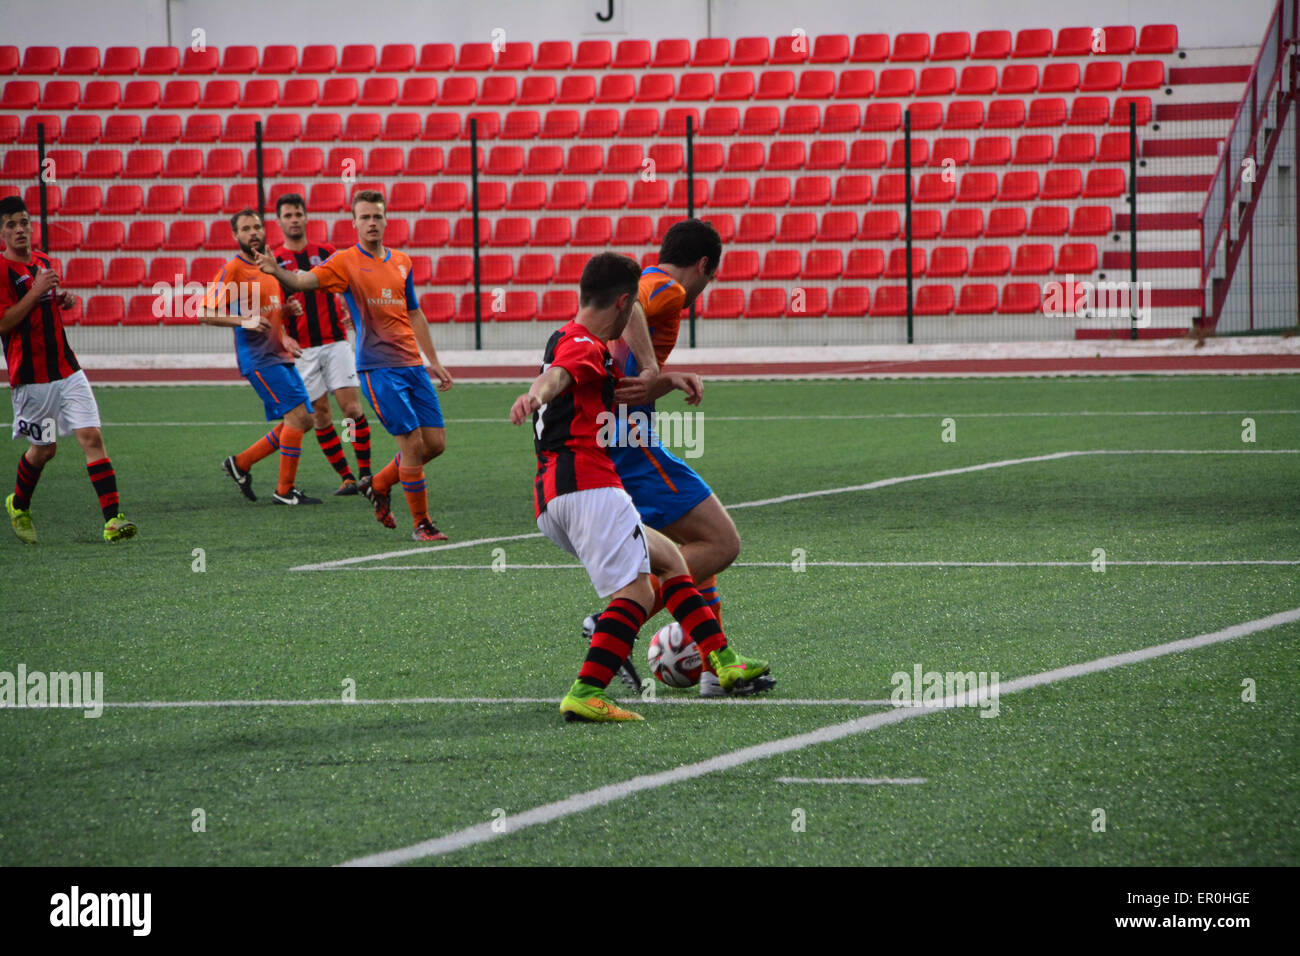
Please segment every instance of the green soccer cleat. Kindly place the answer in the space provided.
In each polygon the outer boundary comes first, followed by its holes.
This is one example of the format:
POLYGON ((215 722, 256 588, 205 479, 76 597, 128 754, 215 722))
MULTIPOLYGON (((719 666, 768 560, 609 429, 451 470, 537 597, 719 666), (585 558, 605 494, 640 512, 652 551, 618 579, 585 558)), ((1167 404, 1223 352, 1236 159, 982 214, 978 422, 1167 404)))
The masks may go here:
POLYGON ((137 527, 120 512, 116 517, 106 522, 104 528, 103 537, 106 542, 117 543, 133 537, 137 532, 137 527))
POLYGON ((770 669, 768 661, 747 658, 740 655, 729 646, 709 653, 708 660, 717 677, 722 690, 728 694, 739 691, 740 687, 766 674, 770 669))
POLYGON ((32 544, 36 543, 37 537, 31 518, 30 510, 19 510, 13 505, 15 494, 11 494, 5 499, 5 504, 14 532, 19 539, 25 543, 32 544))
POLYGON ((560 710, 566 721, 607 722, 632 721, 640 721, 644 719, 640 714, 620 708, 607 694, 605 690, 576 680, 560 704, 560 710))

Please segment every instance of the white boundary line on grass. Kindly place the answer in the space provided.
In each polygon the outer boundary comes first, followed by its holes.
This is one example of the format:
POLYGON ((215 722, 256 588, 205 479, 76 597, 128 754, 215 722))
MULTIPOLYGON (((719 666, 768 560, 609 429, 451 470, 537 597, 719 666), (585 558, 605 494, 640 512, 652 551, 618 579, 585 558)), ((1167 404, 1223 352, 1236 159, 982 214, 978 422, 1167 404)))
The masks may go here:
MULTIPOLYGON (((343 866, 391 866, 442 855, 499 838, 525 828, 545 824, 637 794, 791 752, 861 734, 911 718, 967 704, 966 695, 951 695, 935 706, 894 709, 823 727, 815 731, 777 739, 655 774, 644 775, 576 794, 567 798, 401 848, 357 857, 339 864, 343 866)), ((1043 672, 999 683, 999 695, 1006 695, 1163 656, 1212 645, 1300 621, 1300 606, 1216 631, 1043 672)))
MULTIPOLYGON (((756 507, 824 496, 876 489, 923 479, 952 476, 1023 464, 1051 461, 1074 457, 1097 455, 1127 455, 1300 454, 1300 449, 1167 450, 1071 450, 1023 458, 1002 460, 938 471, 882 479, 864 484, 786 495, 773 498, 730 504, 728 510, 756 507)), ((484 538, 429 547, 412 548, 295 566, 288 570, 297 572, 333 570, 355 564, 472 546, 544 537, 539 532, 484 538)))
MULTIPOLYGON (((1095 565, 1093 561, 963 561, 932 560, 922 561, 802 561, 804 567, 863 568, 871 569, 906 568, 1084 568, 1095 565)), ((512 564, 497 566, 491 564, 421 565, 383 565, 371 568, 353 566, 320 570, 389 571, 488 571, 503 573, 525 570, 573 570, 582 568, 582 564, 512 564)), ((1107 560, 1105 566, 1165 567, 1300 566, 1300 559, 1198 560, 1107 560)), ((735 562, 730 568, 764 568, 791 569, 791 561, 774 562, 735 562)))

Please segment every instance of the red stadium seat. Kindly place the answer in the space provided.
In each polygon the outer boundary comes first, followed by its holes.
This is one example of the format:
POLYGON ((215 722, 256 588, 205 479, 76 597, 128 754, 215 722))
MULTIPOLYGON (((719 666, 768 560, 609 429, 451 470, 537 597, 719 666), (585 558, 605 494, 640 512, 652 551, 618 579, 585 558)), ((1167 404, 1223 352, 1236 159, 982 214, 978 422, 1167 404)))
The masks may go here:
POLYGON ((41 114, 43 115, 30 115, 25 118, 18 142, 34 144, 38 141, 38 127, 43 127, 46 144, 56 143, 59 139, 61 134, 61 120, 59 116, 41 114))
MULTIPOLYGON (((174 143, 180 140, 182 133, 181 118, 173 114, 154 114, 147 118, 143 132, 137 137, 141 143, 174 143)), ((212 117, 219 123, 220 117, 212 117)))
POLYGON ((554 77, 546 76, 527 76, 523 80, 519 95, 515 101, 520 105, 546 105, 555 101, 557 93, 556 83, 554 77))
MULTIPOLYGON (((795 81, 793 72, 781 70, 761 72, 756 91, 750 83, 749 88, 756 100, 788 100, 795 94, 795 81)), ((748 97, 744 95, 728 95, 728 84, 724 83, 719 92, 718 99, 741 99, 748 97)), ((729 85, 734 88, 731 92, 738 94, 744 93, 746 85, 743 79, 729 85)), ((736 74, 742 78, 751 74, 736 74)), ((724 74, 724 78, 729 74, 724 74)))
POLYGON ((1178 47, 1178 36, 1177 27, 1173 25, 1147 25, 1142 28, 1136 50, 1137 55, 1154 55, 1169 54, 1175 52, 1178 47))
MULTIPOLYGON (((513 183, 510 188, 509 197, 505 208, 512 210, 540 210, 546 206, 546 184, 541 182, 524 180, 513 183)), ((581 184, 585 191, 585 183, 581 184)))
POLYGON ((957 197, 957 202, 992 202, 996 196, 998 187, 998 178, 996 174, 983 172, 968 172, 962 176, 957 197))
POLYGON ((514 276, 514 282, 522 283, 545 284, 551 282, 554 277, 555 270, 553 257, 549 254, 528 253, 519 257, 514 276))
POLYGON ((611 65, 612 69, 623 69, 640 70, 645 68, 649 65, 651 56, 651 47, 649 41, 631 39, 619 41, 611 65))
POLYGON ((700 117, 698 109, 691 107, 675 107, 665 110, 663 116, 663 123, 660 132, 660 137, 684 137, 688 120, 692 125, 692 129, 698 133, 700 126, 700 117))
POLYGON ((358 96, 358 85, 356 79, 351 77, 333 77, 326 79, 321 93, 317 102, 320 107, 342 107, 354 105, 358 96))
POLYGON ((1028 229, 1026 234, 1030 236, 1045 237, 1057 237, 1065 235, 1068 230, 1070 217, 1068 208, 1063 206, 1044 206, 1035 206, 1032 212, 1028 229))
POLYGON ((700 143, 695 146, 694 161, 694 169, 696 173, 720 172, 724 164, 724 155, 722 143, 700 143))
MULTIPOLYGON (((222 138, 222 124, 221 117, 210 114, 193 113, 186 117, 184 128, 179 141, 190 143, 213 143, 222 138)), ((171 141, 147 138, 146 141, 171 141)), ((150 134, 146 129, 146 138, 150 134)), ((156 117, 150 117, 151 121, 156 117)))
POLYGON ((861 317, 866 315, 871 301, 870 293, 868 287, 852 286, 838 286, 833 291, 830 305, 826 314, 832 317, 861 317))
POLYGON ((933 141, 930 157, 927 164, 931 167, 939 167, 944 166, 947 159, 952 161, 947 164, 950 168, 967 165, 970 161, 970 141, 964 137, 942 137, 933 141))
POLYGON ((343 46, 341 51, 338 66, 338 72, 347 73, 362 73, 374 71, 376 63, 376 52, 374 46, 369 44, 352 44, 343 46))
POLYGON ((878 289, 870 304, 869 314, 874 317, 879 316, 901 316, 907 313, 907 291, 905 286, 883 286, 878 289))
POLYGON ((583 123, 579 134, 580 138, 610 138, 616 136, 619 130, 620 116, 619 111, 615 109, 587 109, 583 115, 583 123))
POLYGON ((569 140, 578 137, 580 120, 578 110, 551 110, 546 113, 543 127, 539 136, 543 139, 562 139, 569 140))
MULTIPOLYGON (((888 279, 902 278, 906 276, 907 262, 907 250, 903 248, 896 248, 889 252, 884 277, 888 279)), ((927 259, 925 250, 921 248, 912 248, 912 267, 914 276, 922 276, 926 274, 927 259)))
POLYGON ((890 37, 886 34, 859 34, 854 39, 852 50, 849 60, 854 63, 869 62, 881 62, 888 59, 890 50, 890 37))
POLYGON ((998 197, 998 202, 1031 202, 1038 197, 1040 182, 1038 172, 1030 170, 1009 171, 1004 174, 998 197))
MULTIPOLYGON (((415 181, 403 181, 393 185, 389 191, 387 208, 392 211, 416 211, 424 209, 427 199, 427 191, 424 183, 415 181)), ((325 188, 325 184, 313 185, 313 195, 315 190, 325 188)), ((346 206, 345 201, 338 207, 340 211, 346 206)), ((314 202, 311 208, 316 211, 314 202)))
POLYGON ((1063 28, 1059 31, 1053 55, 1058 57, 1065 56, 1077 57, 1090 55, 1092 51, 1093 39, 1093 29, 1089 27, 1077 27, 1073 28, 1063 28))
POLYGON ((63 285, 74 288, 97 288, 104 280, 104 265, 102 260, 98 258, 71 258, 63 272, 63 285))
POLYGON ((727 152, 727 157, 725 168, 727 172, 748 171, 754 171, 762 168, 764 161, 764 145, 760 142, 737 141, 731 144, 727 152))
POLYGON ((745 311, 746 318, 773 318, 782 316, 786 309, 786 297, 785 290, 780 288, 755 288, 750 292, 748 304, 745 311))
POLYGON ((660 180, 645 182, 638 179, 633 185, 632 195, 628 203, 628 209, 642 209, 663 208, 667 203, 669 190, 666 182, 660 180))
POLYGON ((902 109, 897 103, 871 103, 866 108, 865 116, 862 129, 868 132, 881 132, 897 130, 902 124, 902 109))
POLYGON ((258 51, 257 46, 237 45, 227 47, 221 59, 221 63, 217 72, 221 74, 249 74, 258 72, 258 51))
POLYGON ((1040 194, 1040 199, 1045 200, 1076 199, 1082 191, 1083 181, 1081 170, 1069 168, 1070 169, 1052 169, 1047 172, 1043 184, 1043 188, 1040 194))
POLYGON ((1054 257, 1054 251, 1052 245, 1031 243, 1021 245, 1016 249, 1015 258, 1012 270, 1012 275, 1041 275, 1050 273, 1053 267, 1054 257))
POLYGON ((771 64, 801 64, 809 60, 809 43, 806 36, 785 35, 776 38, 770 60, 771 64))
POLYGON ((431 281, 433 285, 449 285, 462 286, 471 283, 473 279, 473 257, 468 255, 445 255, 438 258, 436 271, 431 281))
POLYGON ((852 240, 858 232, 858 221, 857 214, 851 211, 837 211, 825 212, 822 217, 817 237, 818 242, 846 242, 852 240))
POLYGON ((808 170, 835 170, 842 169, 845 165, 847 157, 844 142, 840 140, 819 140, 813 142, 805 165, 808 170))
MULTIPOLYGON (((772 241, 776 233, 776 216, 771 213, 745 213, 741 217, 736 233, 736 241, 744 243, 764 243, 772 241)), ((854 221, 854 231, 856 231, 856 215, 852 213, 847 213, 854 221)))
MULTIPOLYGON (((205 85, 202 98, 198 105, 202 109, 219 109, 226 110, 234 108, 240 101, 240 89, 239 82, 234 80, 211 80, 205 85)), ((275 81, 260 81, 258 82, 275 84, 275 81)), ((166 96, 163 103, 166 105, 166 96)))
POLYGON ((709 107, 705 112, 702 124, 699 131, 701 136, 734 136, 739 130, 739 111, 734 107, 709 107))
MULTIPOLYGON (((156 104, 163 109, 181 111, 191 110, 199 106, 200 94, 200 84, 195 80, 173 80, 167 82, 163 89, 161 100, 156 104)), ((138 109, 143 108, 125 101, 132 99, 131 94, 132 83, 128 83, 123 105, 123 109, 138 109)))
POLYGON ((626 111, 623 115, 623 125, 618 135, 622 137, 634 137, 640 139, 653 138, 658 133, 659 117, 658 111, 653 108, 634 108, 626 111))
POLYGON ((15 111, 36 109, 40 99, 40 84, 34 81, 7 81, 4 86, 3 96, 0 100, 0 109, 15 110, 15 111))
POLYGON ((1022 95, 1035 92, 1038 88, 1039 78, 1038 66, 1031 64, 1009 64, 1003 68, 997 92, 1001 95, 1022 95))
POLYGON ((1012 41, 1010 31, 1004 30, 988 30, 977 33, 971 58, 976 60, 995 59, 1005 59, 1010 56, 1012 41))
POLYGON ((955 314, 991 314, 996 311, 997 301, 997 287, 992 284, 983 283, 963 285, 955 314))
MULTIPOLYGON (((289 74, 294 72, 298 64, 298 47, 290 45, 269 45, 264 48, 260 65, 254 71, 261 74, 289 74)), ((227 57, 231 50, 236 48, 232 47, 227 49, 227 57)), ((253 47, 255 56, 257 50, 253 47)))
POLYGON ((123 223, 115 221, 95 220, 89 223, 84 239, 80 244, 82 249, 93 251, 115 251, 122 248, 126 237, 123 223))
MULTIPOLYGON (((61 142, 68 144, 92 144, 98 142, 102 133, 102 123, 98 115, 75 115, 69 117, 61 136, 61 142)), ((0 142, 6 141, 6 137, 3 131, 3 122, 0 122, 0 142)))
MULTIPOLYGON (((1055 127, 1063 125, 1067 116, 1067 108, 1066 101, 1062 98, 1040 98, 1031 101, 1027 118, 1025 122, 1026 127, 1033 128, 1055 127)), ((1077 104, 1082 100, 1090 99, 1081 97, 1074 100, 1077 110, 1077 104)))
POLYGON ((996 129, 1018 128, 1026 124, 1026 115, 1024 101, 1019 99, 1008 99, 1004 100, 995 100, 990 103, 987 116, 983 124, 985 128, 996 129))
POLYGON ((989 212, 987 225, 985 231, 985 236, 989 238, 1014 237, 1022 235, 1026 230, 1026 217, 1025 210, 1021 207, 1003 207, 994 209, 989 212))
MULTIPOLYGON (((422 247, 440 247, 448 245, 450 238, 450 230, 446 219, 421 219, 416 221, 412 233, 411 245, 422 247)), ((481 224, 482 237, 486 238, 490 230, 490 223, 484 220, 481 224)))
POLYGON ((453 293, 426 293, 420 297, 420 308, 428 322, 447 322, 451 321, 456 312, 455 297, 453 293))
MULTIPOLYGON (((804 280, 831 280, 838 279, 844 271, 843 253, 838 249, 811 249, 808 253, 801 275, 804 280)), ((792 274, 786 274, 774 268, 770 270, 765 261, 764 278, 771 279, 793 278, 792 274)), ((798 252, 793 250, 788 253, 792 258, 791 262, 793 269, 798 270, 798 252)), ((769 253, 769 258, 774 254, 769 253)))
POLYGON ((852 145, 846 165, 846 169, 876 169, 884 167, 887 157, 887 150, 884 142, 880 140, 856 140, 852 145))
MULTIPOLYGON (((785 116, 779 131, 784 134, 805 135, 816 132, 821 124, 820 106, 805 104, 792 104, 785 109, 785 116)), ((741 135, 770 135, 770 131, 758 132, 757 129, 747 128, 751 113, 757 113, 763 107, 754 107, 746 110, 746 119, 741 128, 741 135)), ((755 117, 755 123, 759 118, 755 117)))
POLYGON ((926 33, 900 33, 895 38, 893 52, 890 58, 893 61, 922 61, 929 58, 931 45, 930 36, 926 33))
POLYGON ((996 67, 988 65, 972 65, 963 68, 956 91, 958 96, 985 96, 992 95, 997 88, 998 78, 998 72, 996 67))
POLYGON ((813 212, 789 212, 781 217, 781 230, 776 236, 777 242, 813 242, 818 228, 818 222, 813 212))
POLYGON ((568 151, 563 170, 566 175, 592 175, 600 172, 604 163, 604 152, 602 146, 585 144, 572 146, 568 151))
MULTIPOLYGON (((107 288, 133 288, 144 284, 146 276, 146 267, 143 259, 136 257, 119 257, 111 260, 102 284, 107 288)), ((126 249, 146 248, 151 251, 158 247, 154 245, 147 247, 132 245, 129 237, 126 249)), ((157 238, 160 243, 162 236, 161 223, 154 223, 157 227, 157 238)))
POLYGON ((915 89, 915 70, 903 68, 889 68, 881 71, 878 85, 875 96, 880 97, 910 97, 914 95, 915 89))
POLYGON ((586 40, 579 43, 572 64, 572 70, 597 70, 609 68, 611 60, 611 46, 608 40, 586 40))
POLYGON ((933 49, 928 57, 932 61, 949 61, 966 59, 971 53, 971 35, 963 30, 958 32, 942 32, 936 35, 933 49))
POLYGON ((145 50, 143 62, 139 70, 140 75, 168 75, 175 74, 180 67, 181 57, 179 49, 175 47, 149 47, 145 50))
POLYGON ((1061 246, 1057 259, 1056 270, 1057 275, 1088 275, 1096 271, 1098 266, 1098 257, 1096 244, 1091 243, 1066 243, 1061 246))
POLYGON ((1039 85, 1039 91, 1043 93, 1072 93, 1078 90, 1081 82, 1081 75, 1078 63, 1051 63, 1044 67, 1042 79, 1039 85))
POLYGON ((737 39, 729 63, 734 66, 746 66, 767 64, 770 57, 770 46, 767 37, 742 37, 737 39))
POLYGON ((1019 31, 1016 36, 1015 45, 1012 56, 1016 58, 1039 58, 1051 55, 1053 41, 1052 32, 1048 29, 1025 29, 1019 31))
POLYGON ((455 64, 456 50, 455 45, 450 43, 429 43, 421 46, 419 58, 415 68, 416 72, 444 72, 452 70, 455 64))
POLYGON ((1122 133, 1106 133, 1101 136, 1095 161, 1102 162, 1121 162, 1126 163, 1130 160, 1129 145, 1129 135, 1126 131, 1122 133))
MULTIPOLYGON (((134 149, 127 154, 125 167, 122 174, 124 178, 157 178, 163 171, 163 156, 161 150, 151 149, 134 149)), ((174 165, 175 173, 168 173, 172 178, 194 178, 201 169, 202 153, 199 149, 193 150, 173 150, 168 157, 169 167, 174 165), (177 156, 174 161, 171 156, 177 156)))
POLYGON ((660 39, 655 46, 653 59, 650 65, 655 69, 685 67, 689 63, 691 51, 689 40, 678 38, 660 39))
POLYGON ((571 290, 551 290, 544 293, 536 317, 538 321, 550 323, 566 323, 576 316, 579 306, 578 294, 571 290))
POLYGON ((342 137, 344 141, 349 142, 368 141, 377 139, 382 131, 382 120, 378 113, 350 113, 347 117, 342 137))
MULTIPOLYGON (((139 48, 134 46, 110 46, 104 52, 103 61, 94 72, 102 76, 113 75, 130 75, 135 73, 140 69, 141 57, 139 48)), ((5 72, 0 68, 0 73, 5 72)))
POLYGON ((630 246, 648 245, 652 242, 654 225, 650 216, 626 216, 619 219, 616 223, 612 241, 615 245, 630 246))
POLYGON ((940 173, 925 173, 920 176, 918 189, 915 195, 915 201, 921 203, 946 203, 952 201, 956 190, 955 183, 940 173))
POLYGON ((555 102, 559 104, 586 104, 594 101, 597 87, 594 77, 589 75, 571 75, 563 78, 558 93, 555 97, 555 102))
POLYGON ((1123 195, 1126 190, 1126 177, 1124 171, 1119 169, 1093 169, 1088 172, 1082 195, 1085 198, 1111 198, 1123 195))
POLYGON ((861 124, 861 110, 857 104, 832 104, 827 106, 821 129, 823 133, 844 132, 855 132, 861 124))
MULTIPOLYGON (((805 144, 801 141, 779 141, 773 143, 765 164, 763 168, 770 170, 793 170, 803 168, 806 157, 805 144)), ((757 144, 759 148, 761 153, 761 144, 757 144)))
POLYGON ((1006 275, 1010 271, 1011 263, 1011 252, 1007 246, 997 245, 976 246, 973 252, 968 274, 973 277, 985 277, 1006 275))
POLYGON ((471 171, 471 159, 477 168, 482 169, 484 164, 484 147, 478 147, 476 155, 472 155, 469 146, 458 146, 451 148, 447 154, 447 163, 444 171, 447 175, 458 176, 469 176, 471 171))
MULTIPOLYGON (((210 150, 205 159, 200 176, 204 178, 233 178, 240 174, 243 164, 243 157, 240 150, 236 148, 220 148, 210 150)), ((170 177, 171 173, 171 159, 180 152, 188 152, 181 150, 174 150, 169 154, 168 166, 164 173, 170 177)))
POLYGON ((413 147, 407 155, 406 168, 407 176, 430 176, 439 174, 444 166, 444 155, 441 147, 413 147))
POLYGON ((213 222, 206 244, 204 222, 192 220, 177 220, 168 225, 166 237, 161 246, 166 251, 189 251, 203 247, 223 250, 233 248, 235 244, 232 238, 229 223, 223 221, 213 222))
POLYGON ((870 210, 863 214, 861 231, 856 238, 867 241, 891 241, 899 236, 901 228, 901 222, 899 213, 891 210, 887 211, 870 210))
POLYGON ((209 75, 216 72, 220 64, 220 50, 215 47, 209 47, 202 49, 196 49, 191 46, 183 50, 181 63, 177 72, 182 75, 209 75))
POLYGON ((281 113, 269 115, 263 127, 263 142, 290 142, 298 140, 303 133, 301 117, 297 114, 281 113))
POLYGON ((125 305, 122 297, 117 295, 96 295, 90 297, 86 303, 85 312, 80 321, 80 325, 105 326, 120 325, 125 317, 125 305))
POLYGON ((173 214, 180 211, 187 215, 212 215, 220 213, 225 201, 225 190, 221 184, 196 184, 190 186, 184 200, 183 208, 178 210, 179 202, 173 205, 172 201, 181 190, 179 186, 156 185, 151 187, 145 211, 149 214, 173 214), (162 191, 175 189, 175 193, 162 191), (168 208, 160 208, 165 203, 168 208))
POLYGON ((1130 121, 1129 114, 1129 103, 1135 104, 1135 119, 1137 124, 1144 126, 1151 122, 1152 114, 1152 105, 1149 97, 1141 96, 1121 96, 1116 99, 1110 121, 1110 126, 1128 126, 1130 121))
POLYGON ((1038 312, 1041 292, 1039 285, 1035 283, 1007 283, 1002 290, 1002 298, 998 310, 999 314, 1021 314, 1038 312))
POLYGON ((953 312, 955 296, 953 286, 945 284, 928 284, 920 286, 917 290, 914 305, 914 315, 946 315, 953 312))
POLYGON ((1114 226, 1112 210, 1106 206, 1080 206, 1075 209, 1073 221, 1068 235, 1075 236, 1096 236, 1109 234, 1114 226))
POLYGON ((1079 90, 1085 92, 1103 92, 1116 90, 1120 87, 1123 77, 1123 67, 1118 61, 1095 61, 1087 64, 1079 90))
POLYGON ((715 88, 714 77, 712 73, 688 73, 681 76, 675 96, 676 101, 687 102, 707 101, 714 98, 715 88))
POLYGON ((640 173, 643 167, 643 152, 640 144, 615 144, 610 147, 607 157, 602 168, 602 172, 608 174, 621 174, 640 173))
POLYGON ((501 70, 526 70, 532 68, 534 56, 532 44, 526 41, 505 42, 492 69, 501 70))
POLYGON ((744 294, 742 289, 716 289, 709 293, 707 305, 700 317, 710 319, 733 319, 740 318, 744 310, 744 294))
POLYGON ((724 178, 715 181, 711 201, 712 206, 718 208, 732 208, 748 206, 750 199, 750 184, 748 180, 740 178, 724 178))
POLYGON ((1126 55, 1133 52, 1136 41, 1136 32, 1134 27, 1127 25, 1121 26, 1108 26, 1104 28, 1105 48, 1100 52, 1109 55, 1126 55))
POLYGON ((394 105, 397 101, 399 92, 397 79, 393 77, 370 77, 365 80, 361 93, 357 101, 357 105, 363 107, 386 107, 394 105))
POLYGON ((847 60, 850 52, 849 38, 845 35, 821 35, 816 38, 809 61, 811 63, 842 63, 847 60))
MULTIPOLYGON (((81 85, 76 81, 63 81, 49 81, 45 84, 39 107, 44 110, 70 110, 76 108, 81 99, 81 85)), ((111 108, 114 104, 107 106, 93 108, 111 108)), ((116 82, 110 85, 116 87, 116 82)))
MULTIPOLYGON (((123 169, 123 160, 121 152, 115 149, 96 149, 89 151, 86 155, 82 177, 96 178, 100 179, 115 178, 121 174, 123 169)), ((23 153, 10 153, 5 156, 6 170, 10 158, 30 157, 33 163, 30 175, 35 176, 35 155, 23 153)))
POLYGON ((1031 134, 1022 136, 1016 142, 1015 154, 1011 161, 1013 165, 1033 165, 1050 163, 1053 158, 1054 142, 1050 135, 1031 134))
POLYGON ((416 66, 416 52, 413 44, 387 44, 382 47, 377 68, 378 72, 409 72, 416 66))
POLYGON ((457 212, 465 209, 468 202, 468 186, 463 182, 439 182, 433 184, 430 190, 427 210, 433 212, 457 212))
POLYGON ((956 70, 951 67, 930 67, 921 69, 920 80, 917 89, 917 96, 949 96, 954 92, 956 85, 956 70))
POLYGON ((965 275, 969 266, 968 252, 966 246, 941 246, 934 249, 930 256, 928 267, 928 276, 935 278, 945 278, 960 277, 965 275))
POLYGON ((287 163, 284 170, 284 175, 296 178, 312 178, 322 174, 324 167, 324 153, 319 147, 296 147, 289 150, 287 163))
POLYGON ((759 252, 748 250, 733 250, 723 257, 722 264, 718 273, 718 281, 725 282, 739 282, 752 280, 757 277, 759 270, 759 252))
MULTIPOLYGON (((609 217, 601 216, 580 217, 574 226, 572 242, 573 246, 605 246, 610 243, 612 236, 612 222, 609 217)), ((565 219, 559 221, 564 223, 566 229, 569 220, 565 219)))
MULTIPOLYGON (((285 81, 279 105, 284 108, 308 109, 317 105, 319 98, 319 88, 318 81, 313 78, 294 78, 285 81)), ((308 116, 308 125, 310 125, 313 114, 308 116)))
MULTIPOLYGON (((277 147, 264 147, 263 152, 263 174, 265 178, 274 178, 281 174, 283 167, 283 151, 277 147)), ((247 151, 242 175, 246 178, 255 178, 257 174, 257 150, 252 148, 247 151)))
MULTIPOLYGON (((307 198, 307 208, 312 214, 341 212, 347 209, 348 204, 346 187, 341 183, 320 182, 312 184, 307 198)), ((398 211, 390 201, 388 208, 393 211, 398 211)))
MULTIPOLYGON (((929 150, 929 143, 925 140, 917 138, 912 140, 911 149, 911 164, 913 168, 925 165, 928 160, 929 150)), ((905 168, 906 162, 906 143, 904 139, 894 140, 890 150, 888 168, 899 169, 905 168)))
MULTIPOLYGON (((63 200, 61 208, 64 215, 73 216, 90 216, 96 214, 101 208, 103 201, 101 187, 97 186, 78 184, 69 187, 63 200)), ((29 209, 34 205, 29 203, 29 209)))

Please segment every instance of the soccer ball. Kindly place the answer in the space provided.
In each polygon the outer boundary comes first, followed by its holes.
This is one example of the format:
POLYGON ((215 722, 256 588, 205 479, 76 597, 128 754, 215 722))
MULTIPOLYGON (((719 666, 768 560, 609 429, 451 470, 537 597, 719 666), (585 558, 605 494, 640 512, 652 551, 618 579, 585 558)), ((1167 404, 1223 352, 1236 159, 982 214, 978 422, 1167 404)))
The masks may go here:
POLYGON ((652 638, 648 648, 649 666, 656 679, 669 686, 683 688, 698 684, 702 668, 701 656, 697 645, 683 631, 679 623, 674 622, 660 629, 652 638))

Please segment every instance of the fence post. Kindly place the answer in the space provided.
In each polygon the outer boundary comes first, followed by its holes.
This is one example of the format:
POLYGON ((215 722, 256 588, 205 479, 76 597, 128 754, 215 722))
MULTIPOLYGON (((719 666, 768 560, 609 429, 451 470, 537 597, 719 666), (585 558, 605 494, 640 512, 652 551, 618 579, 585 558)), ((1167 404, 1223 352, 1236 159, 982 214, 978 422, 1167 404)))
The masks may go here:
POLYGON ((477 117, 470 117, 470 140, 471 194, 472 208, 474 303, 474 326, 475 350, 482 350, 481 280, 480 265, 479 193, 477 159, 477 117))
POLYGON ((263 218, 266 210, 264 183, 262 124, 259 118, 254 125, 257 186, 257 210, 259 218, 263 218))
POLYGON ((904 156, 905 194, 905 244, 906 266, 906 298, 907 302, 906 323, 906 342, 913 345, 914 337, 913 272, 912 186, 911 117, 910 106, 904 113, 904 156))
POLYGON ((47 255, 49 251, 49 240, 47 186, 44 174, 45 150, 45 136, 44 123, 37 123, 38 164, 37 173, 40 210, 39 209, 41 232, 41 251, 47 255))
MULTIPOLYGON (((687 206, 688 218, 694 218, 694 179, 693 156, 693 117, 688 113, 686 117, 686 161, 687 183, 687 206)), ((695 302, 692 302, 689 311, 689 348, 696 348, 696 321, 697 315, 695 302)))
MULTIPOLYGON (((1129 150, 1130 154, 1129 173, 1130 188, 1129 193, 1130 217, 1130 284, 1129 301, 1130 323, 1130 339, 1138 340, 1136 309, 1138 292, 1137 279, 1138 272, 1137 227, 1137 138, 1136 101, 1130 101, 1128 105, 1129 109, 1129 150)), ((1152 308, 1149 301, 1147 307, 1152 308)))

